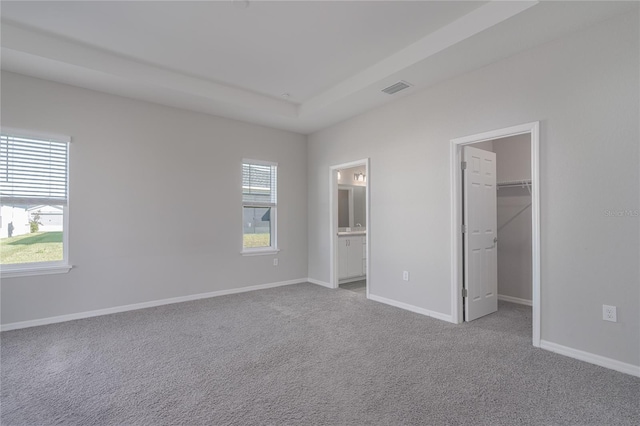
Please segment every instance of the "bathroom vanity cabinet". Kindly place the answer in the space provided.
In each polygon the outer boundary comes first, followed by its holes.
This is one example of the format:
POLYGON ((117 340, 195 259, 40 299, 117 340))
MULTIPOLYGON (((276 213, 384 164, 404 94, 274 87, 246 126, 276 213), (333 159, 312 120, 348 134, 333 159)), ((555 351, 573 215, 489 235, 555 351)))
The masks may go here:
POLYGON ((338 237, 338 273, 340 281, 347 280, 353 280, 356 278, 364 278, 366 275, 366 235, 362 234, 358 235, 342 235, 338 237))

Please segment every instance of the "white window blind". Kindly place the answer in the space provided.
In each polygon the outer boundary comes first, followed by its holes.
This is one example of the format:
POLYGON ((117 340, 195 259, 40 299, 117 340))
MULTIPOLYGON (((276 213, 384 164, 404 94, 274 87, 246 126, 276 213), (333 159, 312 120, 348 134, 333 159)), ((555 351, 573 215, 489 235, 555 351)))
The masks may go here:
POLYGON ((242 192, 243 196, 242 202, 244 206, 254 206, 275 207, 277 202, 277 164, 260 162, 253 160, 243 160, 242 192))
POLYGON ((68 194, 68 142, 0 134, 0 194, 3 204, 11 203, 16 204, 35 204, 66 205, 68 194))

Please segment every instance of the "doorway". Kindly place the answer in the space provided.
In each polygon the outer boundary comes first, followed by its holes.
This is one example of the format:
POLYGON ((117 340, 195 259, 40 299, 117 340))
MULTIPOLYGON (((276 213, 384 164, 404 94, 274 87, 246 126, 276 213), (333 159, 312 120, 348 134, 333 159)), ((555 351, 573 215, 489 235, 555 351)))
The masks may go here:
MULTIPOLYGON (((534 347, 540 346, 540 228, 539 203, 539 123, 535 122, 451 140, 452 248, 452 319, 457 323, 476 318, 497 309, 498 297, 497 275, 498 233, 500 226, 513 226, 513 221, 525 211, 530 212, 530 264, 532 320, 532 339, 534 347), (530 178, 498 181, 495 170, 496 164, 496 154, 485 148, 495 140, 499 140, 507 146, 514 147, 513 142, 525 138, 530 140, 530 178), (498 187, 504 192, 516 187, 516 180, 520 191, 526 189, 531 204, 523 207, 522 212, 512 211, 513 218, 509 218, 498 225, 496 197, 498 187), (465 201, 470 205, 481 202, 481 197, 485 197, 485 208, 471 215, 468 207, 465 213, 465 201), (476 164, 467 163, 468 170, 475 168, 476 174, 486 180, 473 181, 471 172, 463 171, 465 156, 476 164), (494 200, 489 199, 491 191, 473 191, 477 188, 492 189, 494 200), (471 236, 471 227, 475 227, 475 236, 471 236), (480 168, 487 163, 487 170, 480 168), (490 164, 493 160, 493 173, 490 164), (471 248, 473 256, 469 255, 471 248)), ((511 302, 523 302, 525 298, 503 297, 499 299, 511 302)))
POLYGON ((370 190, 369 159, 356 161, 330 166, 330 288, 349 290, 369 297, 369 273, 370 233, 369 194, 370 190))

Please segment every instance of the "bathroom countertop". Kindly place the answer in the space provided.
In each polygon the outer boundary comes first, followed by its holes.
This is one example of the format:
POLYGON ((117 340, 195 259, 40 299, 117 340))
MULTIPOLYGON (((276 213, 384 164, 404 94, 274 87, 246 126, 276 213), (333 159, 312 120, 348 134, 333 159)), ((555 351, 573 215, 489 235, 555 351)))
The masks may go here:
POLYGON ((351 236, 366 235, 366 230, 353 230, 351 231, 340 231, 338 232, 338 236, 351 236))

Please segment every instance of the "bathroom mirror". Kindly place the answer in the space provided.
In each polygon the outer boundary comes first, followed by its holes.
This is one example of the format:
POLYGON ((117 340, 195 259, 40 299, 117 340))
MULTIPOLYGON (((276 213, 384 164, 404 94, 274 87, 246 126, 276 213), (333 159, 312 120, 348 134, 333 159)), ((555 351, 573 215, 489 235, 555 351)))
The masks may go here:
POLYGON ((338 228, 366 227, 366 187, 362 186, 342 185, 338 185, 338 228))

